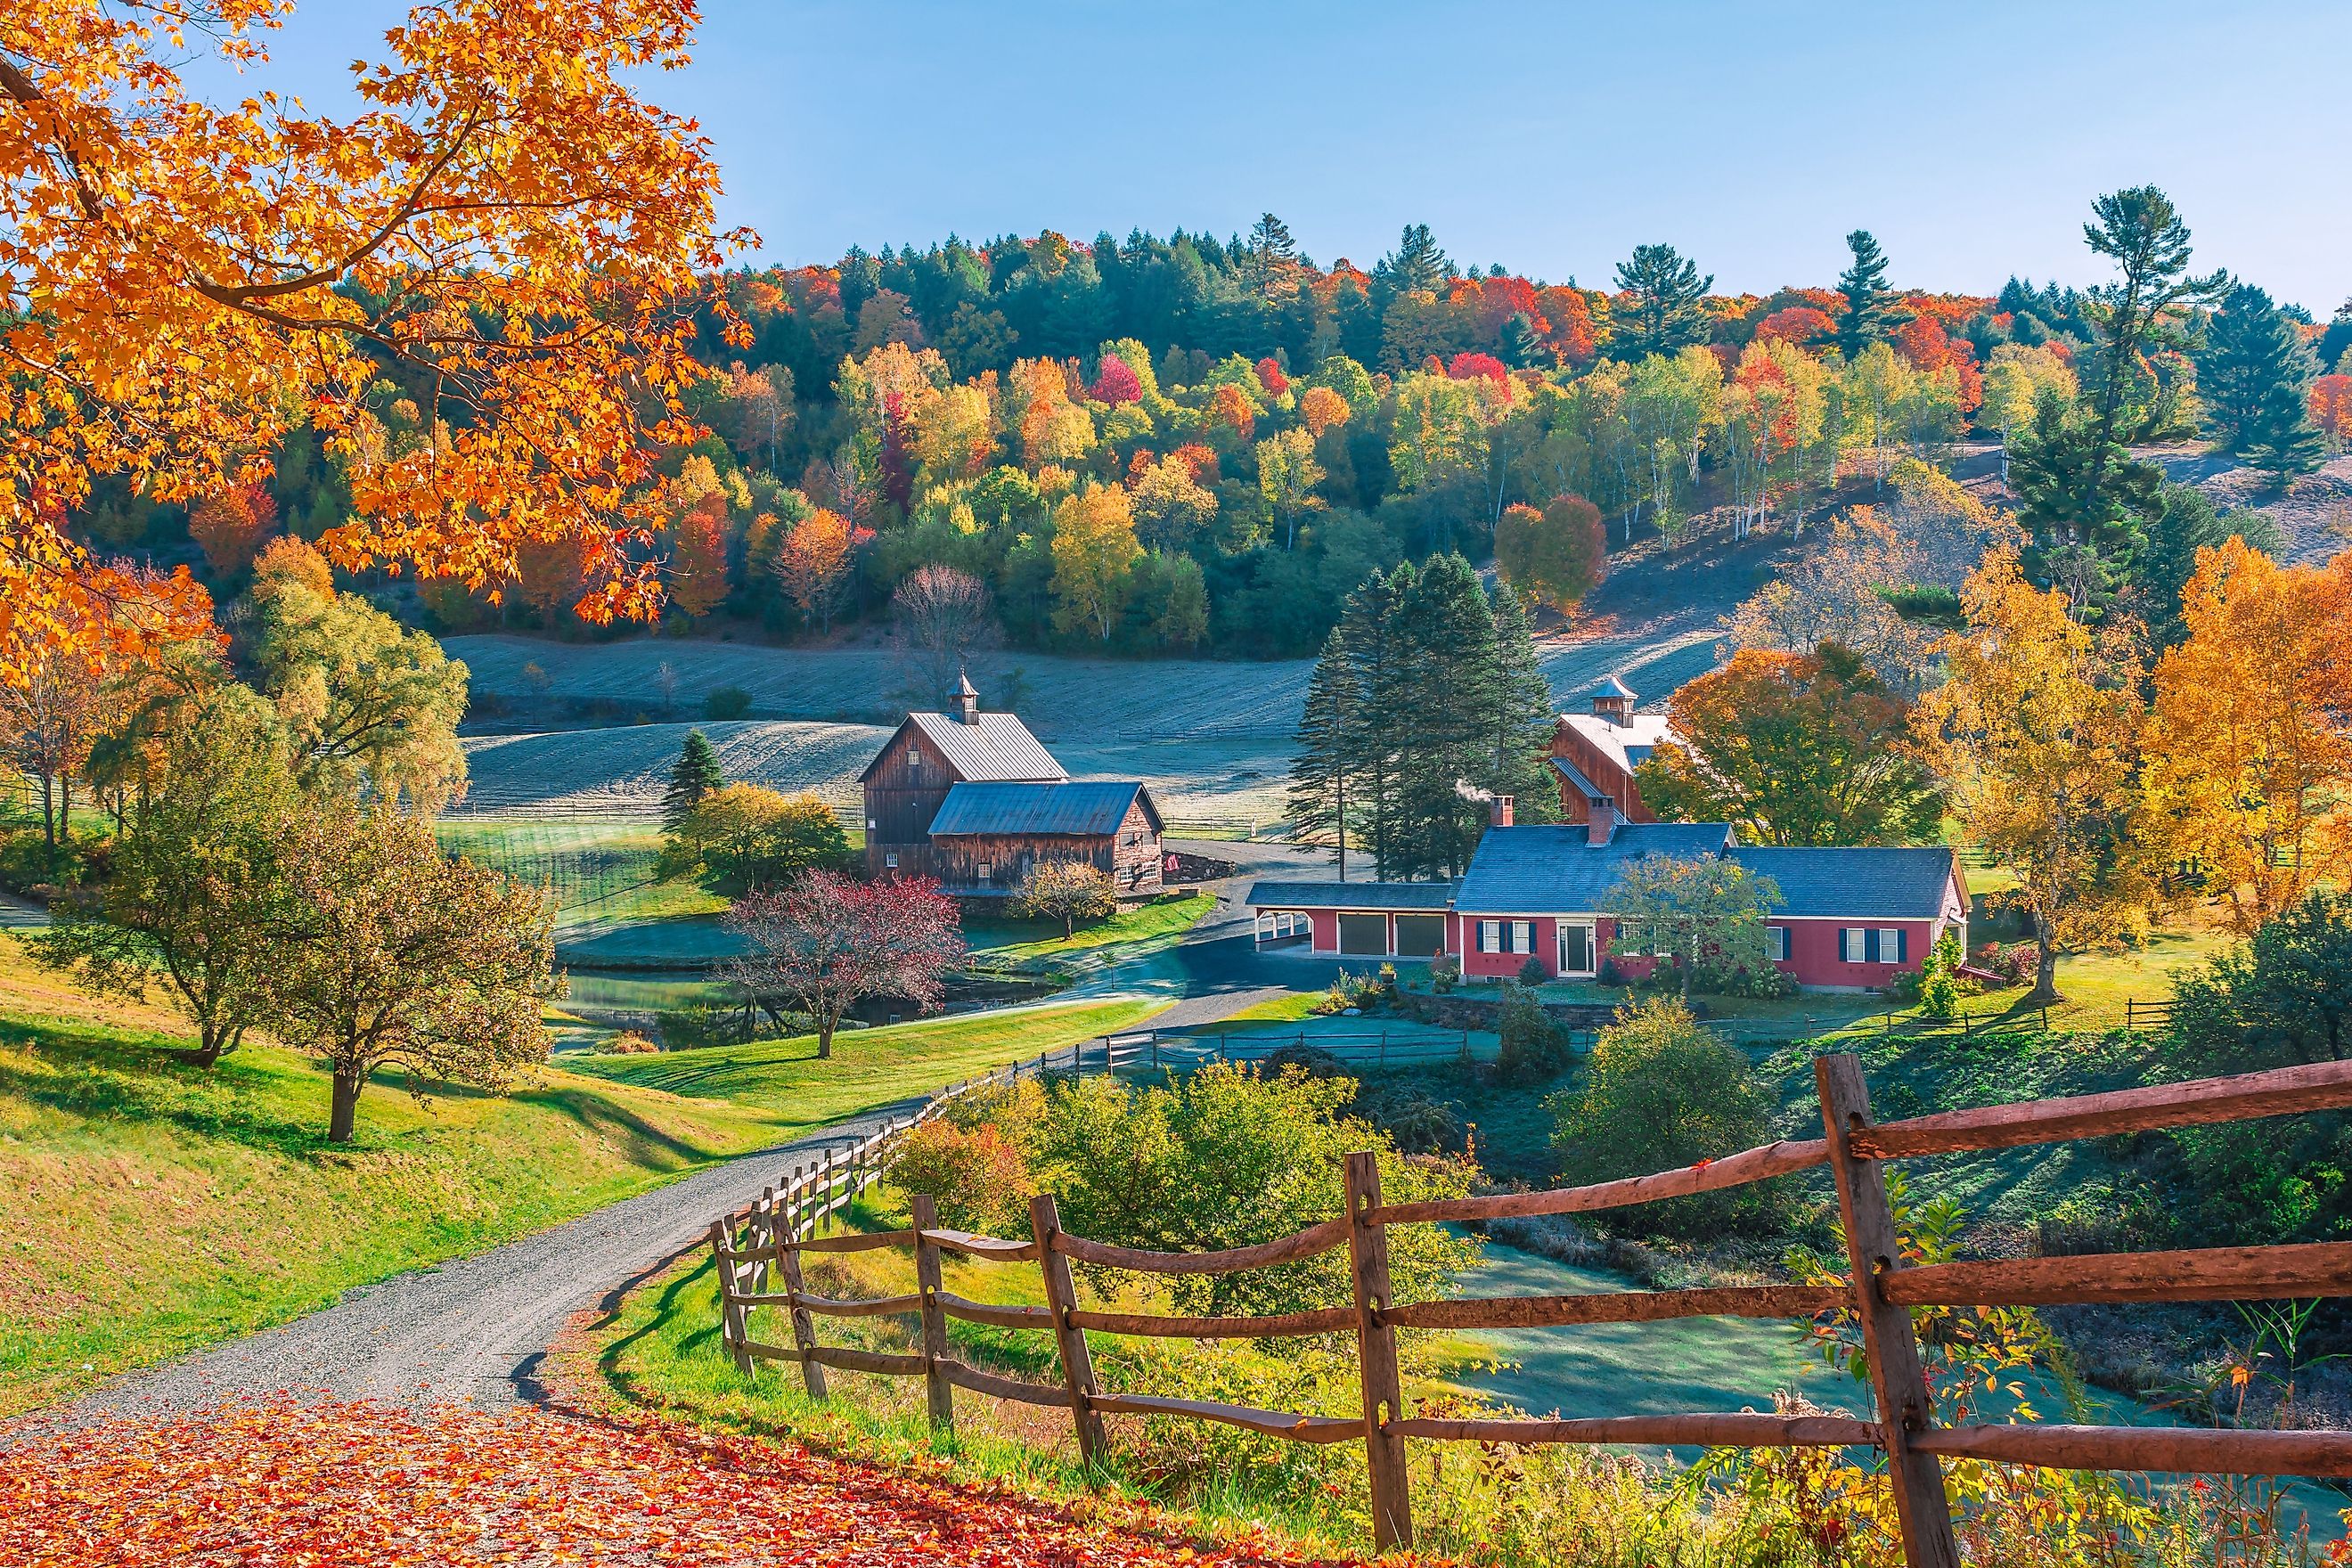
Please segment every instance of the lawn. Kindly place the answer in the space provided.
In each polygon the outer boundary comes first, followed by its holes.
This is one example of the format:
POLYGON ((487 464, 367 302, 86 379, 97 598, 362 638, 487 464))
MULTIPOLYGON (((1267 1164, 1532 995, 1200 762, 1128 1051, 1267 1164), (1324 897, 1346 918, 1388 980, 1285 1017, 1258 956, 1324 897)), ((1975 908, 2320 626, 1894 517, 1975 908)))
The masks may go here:
POLYGON ((1164 1006, 1163 1003, 1133 1000, 1055 1005, 969 1015, 839 1033, 832 1060, 816 1060, 813 1036, 660 1054, 569 1057, 567 1068, 599 1079, 758 1107, 786 1134, 879 1109, 927 1089, 1138 1024, 1164 1006))
POLYGON ((365 1282, 501 1243, 637 1192, 707 1162, 773 1143, 777 1120, 751 1106, 702 1102, 551 1070, 508 1098, 439 1089, 421 1106, 388 1074, 362 1097, 355 1142, 338 1148, 323 1142, 329 1086, 310 1059, 263 1045, 247 1045, 208 1071, 186 1067, 164 1052, 184 1041, 176 1021, 143 1007, 90 1004, 28 968, 13 942, 0 940, 0 1184, 11 1193, 9 1234, 0 1244, 0 1415, 63 1398, 98 1379, 297 1317, 365 1282))
POLYGON ((992 967, 1055 968, 1054 961, 1088 955, 1129 958, 1171 945, 1216 906, 1213 894, 1170 894, 1076 930, 1066 937, 1049 921, 978 919, 966 921, 964 933, 974 956, 992 967))

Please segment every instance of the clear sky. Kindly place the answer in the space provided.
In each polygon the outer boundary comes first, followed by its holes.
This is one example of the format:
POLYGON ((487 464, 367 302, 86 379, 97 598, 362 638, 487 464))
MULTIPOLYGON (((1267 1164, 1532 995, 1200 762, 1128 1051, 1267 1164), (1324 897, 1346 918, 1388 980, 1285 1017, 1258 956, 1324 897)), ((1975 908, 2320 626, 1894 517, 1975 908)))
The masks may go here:
MULTIPOLYGON (((829 261, 845 247, 1055 228, 1077 237, 1182 226, 1226 235, 1274 209, 1315 259, 1372 263, 1407 222, 1426 221, 1455 261, 1597 285, 1636 243, 1671 241, 1731 291, 1832 282, 1850 227, 1870 227, 1890 253, 1896 285, 1991 293, 2011 272, 2085 285, 2106 275, 2081 242, 2081 224, 2096 192, 2148 182, 2168 189, 2193 228, 2200 266, 2225 266, 2324 318, 2352 292, 2352 0, 1934 5, 1612 4, 1389 4, 1382 0, 709 0, 694 65, 645 82, 653 99, 703 121, 727 182, 723 219, 758 229, 766 258, 829 261)), ((325 110, 343 103, 342 71, 404 7, 381 0, 306 0, 273 46, 269 79, 325 110)))

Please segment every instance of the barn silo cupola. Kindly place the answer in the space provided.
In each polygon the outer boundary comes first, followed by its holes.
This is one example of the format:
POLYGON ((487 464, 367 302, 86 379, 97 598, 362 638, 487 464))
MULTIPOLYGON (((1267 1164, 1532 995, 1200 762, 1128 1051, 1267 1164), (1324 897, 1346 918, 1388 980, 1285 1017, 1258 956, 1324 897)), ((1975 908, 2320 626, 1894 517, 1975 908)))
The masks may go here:
POLYGON ((970 680, 967 673, 960 671, 958 686, 954 694, 958 715, 962 723, 971 725, 977 723, 980 709, 979 694, 970 680))
POLYGON ((1591 713, 1613 725, 1623 727, 1631 724, 1636 695, 1622 679, 1613 675, 1591 687, 1591 713))

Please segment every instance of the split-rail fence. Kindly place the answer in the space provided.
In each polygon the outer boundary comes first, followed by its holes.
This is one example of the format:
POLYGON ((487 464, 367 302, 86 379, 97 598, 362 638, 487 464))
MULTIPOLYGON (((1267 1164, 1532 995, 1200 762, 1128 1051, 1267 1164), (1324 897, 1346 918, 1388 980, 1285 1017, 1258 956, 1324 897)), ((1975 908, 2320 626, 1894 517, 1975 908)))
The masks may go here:
POLYGON ((941 1229, 929 1197, 913 1196, 910 1229, 822 1235, 825 1220, 887 1168, 902 1130, 886 1130, 842 1163, 803 1173, 711 1226, 725 1342, 747 1375, 761 1360, 798 1363, 809 1394, 824 1395, 826 1368, 925 1378, 931 1418, 951 1423, 954 1389, 1070 1410, 1082 1458, 1102 1454, 1107 1414, 1198 1417, 1305 1443, 1362 1442, 1366 1450, 1376 1545, 1408 1546, 1412 1536, 1405 1440, 1880 1449, 1892 1475, 1905 1558, 1910 1568, 1958 1568, 1941 1461, 1954 1458, 2071 1469, 2317 1476, 2352 1475, 2352 1432, 1938 1423, 1929 1407, 1913 1308, 2310 1298, 2352 1294, 2352 1244, 2334 1243, 1906 1265, 1882 1175, 1885 1163, 2352 1107, 2352 1062, 2330 1062, 2245 1075, 1874 1122, 1859 1059, 1830 1055, 1815 1061, 1824 1136, 1774 1143, 1678 1169, 1583 1186, 1427 1202, 1383 1203, 1372 1154, 1347 1156, 1344 1213, 1284 1238, 1214 1253, 1165 1253, 1116 1247, 1063 1231, 1051 1194, 1033 1197, 1026 1240, 941 1229), (1405 1407, 1396 1351, 1397 1331, 1575 1325, 1698 1317, 1811 1318, 1849 1312, 1858 1321, 1877 1417, 1753 1412, 1549 1419, 1438 1418, 1405 1407), (1827 1166, 1833 1179, 1851 1273, 1845 1285, 1789 1285, 1400 1302, 1391 1297, 1388 1226, 1591 1212, 1744 1185, 1827 1166), (1087 1332, 1195 1339, 1353 1335, 1360 1354, 1360 1415, 1339 1418, 1107 1392, 1097 1384, 1087 1332), (1295 1261, 1344 1247, 1350 1256, 1351 1304, 1269 1316, 1189 1318, 1083 1310, 1073 1290, 1073 1263, 1166 1275, 1223 1274, 1295 1261), (950 1318, 1050 1334, 1061 1373, 1058 1386, 995 1375, 953 1358, 945 1329, 950 1318), (917 1291, 878 1300, 827 1300, 804 1289, 803 1255, 910 1248, 916 1262, 917 1291), (974 1301, 942 1289, 940 1259, 945 1253, 1042 1269, 1045 1306, 974 1301), (920 1319, 919 1352, 891 1354, 819 1344, 816 1319, 897 1315, 920 1319), (766 1308, 785 1315, 791 1345, 754 1338, 751 1314, 766 1308))

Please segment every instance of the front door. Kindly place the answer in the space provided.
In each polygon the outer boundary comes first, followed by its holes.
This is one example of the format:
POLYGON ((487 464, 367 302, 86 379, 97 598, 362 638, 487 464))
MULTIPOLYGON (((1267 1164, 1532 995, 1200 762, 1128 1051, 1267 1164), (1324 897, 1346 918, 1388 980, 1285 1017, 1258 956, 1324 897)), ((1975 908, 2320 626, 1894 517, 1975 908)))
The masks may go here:
POLYGON ((1594 931, 1592 924, 1561 921, 1558 927, 1559 960, 1558 973, 1563 977, 1590 976, 1596 973, 1594 931))

